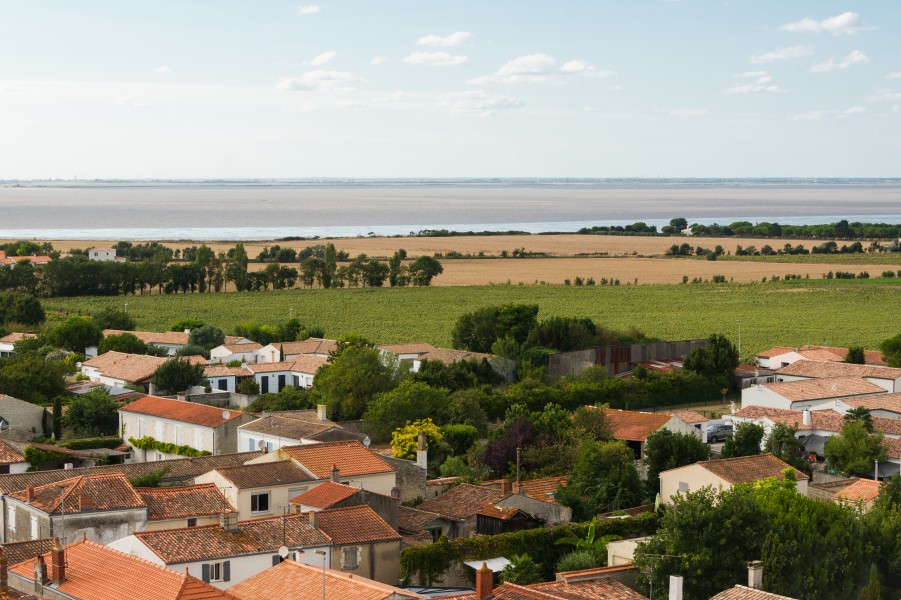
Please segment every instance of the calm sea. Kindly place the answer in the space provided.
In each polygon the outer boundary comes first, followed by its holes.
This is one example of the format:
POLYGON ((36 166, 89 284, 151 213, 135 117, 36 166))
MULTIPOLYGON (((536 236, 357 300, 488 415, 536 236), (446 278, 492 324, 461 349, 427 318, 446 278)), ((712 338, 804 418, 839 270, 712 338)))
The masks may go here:
POLYGON ((426 229, 563 232, 594 225, 620 225, 640 221, 662 227, 673 217, 686 217, 690 222, 775 221, 786 224, 824 223, 840 220, 901 223, 901 179, 831 180, 675 180, 395 180, 391 181, 333 180, 194 182, 0 182, 0 238, 87 239, 147 239, 250 240, 292 236, 349 237, 364 235, 401 235, 426 229))

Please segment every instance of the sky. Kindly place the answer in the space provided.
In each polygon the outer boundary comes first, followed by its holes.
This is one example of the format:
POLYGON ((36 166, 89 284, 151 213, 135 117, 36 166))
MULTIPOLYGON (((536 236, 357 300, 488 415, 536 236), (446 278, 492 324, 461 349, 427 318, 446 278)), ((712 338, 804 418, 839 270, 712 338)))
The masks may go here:
POLYGON ((895 1, 769 0, 309 0, 302 3, 277 0, 88 0, 0 0, 0 179, 412 177, 901 177, 901 3, 895 1))

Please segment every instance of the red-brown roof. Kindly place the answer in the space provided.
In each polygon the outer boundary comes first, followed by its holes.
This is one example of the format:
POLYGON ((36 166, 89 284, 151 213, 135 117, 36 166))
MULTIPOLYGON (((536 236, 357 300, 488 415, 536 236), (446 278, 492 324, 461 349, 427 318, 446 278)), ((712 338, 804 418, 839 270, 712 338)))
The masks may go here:
POLYGON ((709 422, 710 418, 703 415, 695 411, 689 410, 684 410, 680 411, 674 411, 672 414, 689 424, 697 424, 709 422))
POLYGON ((0 343, 16 343, 23 340, 37 337, 36 334, 30 333, 22 333, 14 332, 6 335, 0 338, 0 343))
POLYGON ((289 499, 289 503, 303 505, 321 509, 328 508, 356 494, 361 489, 351 486, 327 481, 317 486, 294 497, 289 499))
POLYGON ((876 410, 881 410, 901 414, 901 392, 842 399, 841 401, 851 407, 862 407, 871 411, 876 410))
POLYGON ((862 365, 839 362, 804 360, 799 360, 777 371, 778 375, 783 375, 813 378, 836 377, 858 377, 894 380, 901 378, 901 369, 871 365, 862 365))
POLYGON ((825 378, 808 379, 764 384, 761 386, 792 402, 835 398, 886 393, 886 389, 859 377, 823 377, 825 378))
MULTIPOLYGON (((121 600, 125 598, 132 600, 227 600, 231 597, 225 592, 183 573, 179 573, 137 557, 88 541, 82 540, 65 547, 66 580, 54 587, 67 596, 87 600, 121 600)), ((29 579, 33 579, 33 561, 27 560, 9 567, 9 571, 29 579)), ((51 552, 44 553, 44 560, 50 570, 51 552)))
MULTIPOLYGON (((777 356, 793 352, 809 360, 837 362, 841 362, 845 360, 850 349, 847 348, 809 345, 803 345, 797 348, 789 347, 777 346, 757 354, 756 356, 763 358, 773 358, 777 356)), ((864 359, 866 364, 885 365, 885 359, 880 351, 870 350, 864 350, 864 359)))
POLYGON ((155 332, 133 331, 106 329, 103 332, 104 337, 123 334, 129 334, 135 336, 146 344, 178 345, 183 346, 188 344, 190 335, 183 332, 155 332))
POLYGON ((78 476, 69 479, 33 488, 33 498, 28 501, 26 489, 9 495, 13 498, 28 503, 32 507, 49 514, 69 514, 91 510, 98 511, 134 508, 144 508, 146 505, 144 501, 134 490, 126 477, 120 473, 78 476))
POLYGON ((737 585, 714 596, 709 600, 797 600, 793 598, 772 593, 750 588, 742 585, 737 585))
MULTIPOLYGON (((784 479, 783 471, 793 467, 771 454, 762 454, 735 458, 703 461, 694 464, 732 484, 747 483, 768 478, 784 479)), ((808 480, 810 476, 793 468, 797 480, 808 480)), ((680 467, 672 471, 687 468, 680 467)))
POLYGON ((140 383, 151 379, 158 368, 170 359, 169 358, 123 353, 115 351, 110 351, 82 363, 84 366, 94 368, 105 376, 133 383, 140 383))
POLYGON ((0 545, 7 560, 7 565, 13 565, 31 559, 49 552, 53 544, 53 540, 48 538, 20 541, 18 542, 11 542, 0 545))
MULTIPOLYGON (((574 581, 555 581, 524 586, 507 583, 502 584, 494 589, 491 598, 495 600, 648 600, 647 598, 616 580, 609 578, 574 581)), ((474 600, 478 597, 473 593, 446 596, 454 600, 474 600)))
POLYGON ((182 400, 170 399, 153 396, 146 396, 119 409, 120 412, 128 412, 142 414, 207 427, 215 428, 230 421, 243 417, 245 413, 235 410, 227 410, 207 405, 182 400))
POLYGON ((322 479, 330 478, 333 467, 337 466, 342 476, 355 476, 391 472, 395 470, 358 442, 354 441, 342 441, 283 447, 279 450, 298 463, 315 477, 322 479))
POLYGON ((378 347, 383 351, 399 355, 402 354, 424 354, 437 349, 428 343, 420 342, 422 343, 393 344, 381 345, 378 347))
POLYGON ((12 447, 9 443, 4 440, 0 439, 0 464, 9 464, 23 462, 25 461, 24 457, 12 447))
POLYGON ((662 427, 672 418, 672 414, 662 413, 648 413, 615 409, 604 409, 606 416, 611 428, 613 438, 618 440, 631 441, 644 441, 653 433, 662 427))
MULTIPOLYGON (((335 545, 341 545, 391 541, 400 541, 401 537, 393 528, 367 505, 324 510, 317 512, 318 518, 318 529, 330 538, 335 545)), ((310 513, 302 513, 307 519, 310 513)))
MULTIPOLYGON (((742 418, 757 419, 765 418, 775 423, 781 423, 788 426, 795 427, 800 431, 809 431, 814 430, 834 432, 840 432, 845 423, 844 417, 833 409, 810 410, 810 425, 803 425, 803 411, 756 406, 748 406, 736 412, 733 416, 742 418)), ((901 419, 872 416, 871 419, 874 430, 891 435, 901 435, 901 419)))
POLYGON ((880 482, 867 479, 859 479, 849 486, 834 494, 833 498, 855 502, 869 502, 875 500, 878 495, 881 488, 880 482))
POLYGON ((419 356, 417 360, 428 360, 434 362, 439 362, 448 365, 462 361, 471 361, 492 360, 495 355, 454 349, 440 348, 436 348, 419 356))
POLYGON ((333 340, 317 338, 308 338, 307 340, 294 342, 273 342, 271 345, 276 348, 283 351, 286 356, 290 356, 302 354, 318 354, 327 355, 333 352, 337 349, 337 341, 333 340))
POLYGON ((235 487, 242 489, 287 485, 313 480, 311 476, 291 462, 287 461, 274 461, 216 469, 217 473, 231 482, 235 487))
POLYGON ((135 488, 148 507, 148 518, 150 521, 203 516, 210 516, 235 512, 235 508, 227 500, 213 483, 186 486, 170 486, 154 488, 135 488))
MULTIPOLYGON (((566 485, 567 477, 552 477, 539 479, 527 480, 521 482, 524 494, 530 497, 547 502, 555 502, 554 495, 560 487, 566 485)), ((497 490, 500 490, 505 480, 495 480, 482 483, 482 486, 497 490)), ((510 484, 511 492, 517 492, 517 484, 514 482, 510 484)))
MULTIPOLYGON (((238 600, 319 600, 322 594, 323 568, 291 561, 285 561, 229 588, 229 592, 238 600)), ((330 569, 324 569, 325 586, 328 600, 393 600, 398 597, 419 599, 428 597, 352 574, 330 569)))
POLYGON ((296 357, 291 368, 292 372, 307 374, 316 374, 321 367, 329 361, 325 356, 303 354, 296 357))
POLYGON ((500 491, 485 487, 462 483, 434 498, 419 505, 420 510, 437 513, 443 516, 459 520, 464 520, 476 514, 487 504, 494 504, 506 495, 500 491))

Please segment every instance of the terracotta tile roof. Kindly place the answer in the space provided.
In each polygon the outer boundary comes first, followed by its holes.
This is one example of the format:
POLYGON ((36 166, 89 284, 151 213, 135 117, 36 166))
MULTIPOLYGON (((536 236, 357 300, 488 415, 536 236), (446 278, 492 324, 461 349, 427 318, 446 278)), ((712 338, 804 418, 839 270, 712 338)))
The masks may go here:
POLYGON ((148 518, 150 521, 224 514, 236 511, 213 483, 188 486, 169 486, 154 488, 135 488, 137 492, 148 507, 148 518))
MULTIPOLYGON (((785 347, 776 347, 757 355, 758 357, 771 358, 787 353, 794 352, 808 360, 839 362, 845 361, 849 348, 808 345, 803 345, 797 348, 785 347)), ((884 357, 880 351, 870 350, 864 350, 864 359, 866 364, 877 365, 885 365, 884 357)))
POLYGON ((318 338, 308 338, 308 340, 292 342, 274 342, 270 345, 277 349, 283 350, 286 356, 291 356, 303 354, 317 354, 328 355, 337 349, 337 341, 318 338))
POLYGON ((133 535, 166 564, 174 564, 244 555, 276 552, 283 544, 293 548, 327 546, 331 543, 325 532, 310 528, 305 514, 296 513, 287 515, 239 522, 238 532, 226 532, 220 525, 138 532, 133 535))
POLYGON ((707 423, 711 419, 695 411, 689 410, 684 410, 682 411, 674 411, 672 414, 689 424, 707 423))
POLYGON ((134 490, 125 476, 119 473, 96 475, 84 475, 33 488, 33 499, 29 502, 26 498, 26 491, 22 490, 11 494, 10 497, 30 504, 31 507, 49 514, 70 514, 80 512, 113 510, 146 507, 146 503, 134 490))
POLYGON ((789 597, 754 589, 741 585, 737 585, 714 596, 709 600, 797 600, 789 597))
POLYGON ((253 352, 262 348, 261 344, 254 342, 247 342, 243 343, 224 343, 218 347, 223 348, 233 353, 246 353, 253 352))
MULTIPOLYGON (((803 411, 797 410, 790 410, 756 406, 748 406, 736 412, 733 416, 754 419, 766 418, 774 422, 795 427, 800 431, 820 430, 839 433, 845 424, 843 415, 831 409, 811 410, 810 415, 811 425, 803 425, 803 411)), ((901 435, 901 419, 871 416, 874 430, 890 435, 901 435)))
POLYGON ((765 358, 771 358, 791 352, 796 352, 798 348, 790 347, 780 346, 776 346, 771 348, 764 351, 760 352, 755 355, 756 357, 765 358))
POLYGON ((246 413, 236 410, 228 410, 198 403, 152 396, 147 396, 118 409, 122 412, 127 412, 140 414, 207 427, 216 428, 223 424, 243 417, 246 413), (222 417, 227 413, 227 418, 222 417))
POLYGON ((419 505, 419 510, 433 512, 452 519, 464 520, 476 514, 487 504, 494 504, 506 495, 498 490, 462 483, 434 498, 419 505))
POLYGON ((4 440, 0 440, 0 464, 7 464, 25 462, 24 456, 17 451, 14 447, 4 440))
POLYGON ((270 414, 277 417, 293 419, 318 424, 325 424, 334 426, 338 425, 335 422, 328 419, 320 419, 317 410, 288 410, 286 411, 272 411, 270 414))
MULTIPOLYGON (((131 600, 227 600, 232 597, 227 593, 192 577, 89 541, 80 541, 65 547, 66 569, 66 581, 53 587, 69 597, 85 600, 120 600, 124 598, 131 600)), ((9 567, 9 571, 31 579, 33 575, 33 561, 27 560, 9 567)), ((51 557, 49 551, 43 557, 49 568, 51 557)))
POLYGON ((486 504, 476 513, 478 515, 505 521, 510 519, 520 513, 526 514, 517 507, 501 507, 491 504, 486 504))
POLYGON ((398 529, 410 532, 419 532, 429 523, 442 517, 438 513, 427 511, 412 507, 408 507, 401 505, 398 511, 398 529))
MULTIPOLYGON (((528 480, 521 482, 524 494, 530 497, 547 502, 555 502, 554 495, 558 489, 566 484, 566 477, 552 477, 548 478, 528 480)), ((504 480, 495 480, 482 483, 482 486, 497 490, 500 490, 504 480)), ((516 484, 514 481, 511 485, 511 490, 516 492, 516 484)))
POLYGON ((648 436, 662 427, 673 417, 669 413, 648 413, 615 409, 604 409, 612 431, 613 438, 618 440, 633 441, 645 441, 648 436))
MULTIPOLYGON (((330 538, 335 545, 342 545, 389 541, 400 541, 402 536, 367 505, 323 510, 318 512, 318 529, 330 538)), ((310 513, 302 513, 304 517, 308 517, 310 513)))
POLYGON ((197 476, 217 468, 221 468, 242 465, 246 462, 262 456, 263 452, 246 452, 240 453, 208 456, 139 463, 132 463, 79 468, 66 470, 61 469, 13 474, 0 474, 0 493, 8 494, 22 490, 29 486, 37 487, 83 475, 117 473, 122 473, 128 478, 134 478, 140 475, 157 472, 163 469, 169 469, 163 480, 169 483, 190 480, 197 476))
POLYGON ((820 378, 762 384, 763 387, 793 402, 822 399, 841 398, 852 396, 886 393, 886 389, 859 377, 828 377, 820 378))
POLYGON ((861 365, 838 362, 800 360, 778 370, 778 375, 785 375, 812 378, 837 377, 859 377, 885 379, 893 380, 901 378, 901 369, 887 367, 867 365, 861 365))
POLYGON ((315 477, 321 479, 330 478, 333 466, 337 466, 343 476, 355 476, 380 473, 394 472, 394 469, 357 441, 341 441, 284 447, 279 450, 298 463, 315 477))
POLYGON ((426 360, 443 363, 448 365, 454 363, 462 361, 480 361, 484 359, 491 361, 495 355, 453 349, 441 348, 436 348, 419 356, 418 360, 426 360))
POLYGON ((407 344, 390 344, 377 346, 381 350, 395 354, 424 354, 436 350, 436 348, 427 343, 409 343, 407 344))
POLYGON ((253 374, 251 371, 243 367, 230 367, 217 364, 205 366, 204 373, 204 377, 248 377, 253 374))
POLYGON ((242 489, 294 484, 314 480, 308 474, 289 461, 259 463, 255 464, 215 469, 219 474, 230 481, 238 488, 242 489))
POLYGON ((901 414, 901 393, 886 393, 877 395, 853 398, 842 399, 842 402, 852 407, 862 407, 872 411, 875 410, 881 410, 901 414))
POLYGON ((833 498, 855 502, 867 502, 875 500, 878 495, 881 488, 880 482, 867 479, 859 479, 849 486, 839 491, 833 495, 833 498))
POLYGON ((168 358, 145 355, 128 354, 114 351, 110 351, 84 362, 83 366, 92 367, 105 376, 133 383, 140 383, 152 379, 157 368, 169 360, 168 358))
POLYGON ((461 478, 457 476, 451 476, 447 477, 429 479, 425 482, 427 486, 441 486, 446 485, 457 482, 461 478))
POLYGON ((283 361, 285 362, 261 363, 251 363, 246 365, 246 369, 254 373, 285 372, 291 371, 295 361, 283 361))
POLYGON ((601 575, 624 572, 638 569, 634 564, 623 564, 625 565, 607 566, 581 570, 556 573, 556 580, 561 581, 576 581, 587 578, 596 578, 601 575))
POLYGON ((53 545, 53 540, 49 538, 7 543, 1 545, 8 565, 13 565, 31 559, 49 552, 53 545))
POLYGON ((114 335, 118 335, 126 333, 135 336, 146 344, 151 344, 178 345, 183 346, 189 344, 189 334, 182 332, 155 332, 131 331, 107 329, 103 331, 104 338, 114 335))
POLYGON ((10 333, 0 338, 0 343, 16 343, 24 339, 28 339, 37 337, 36 334, 28 333, 21 333, 13 332, 15 333, 10 333))
MULTIPOLYGON (((495 588, 491 597, 495 600, 648 600, 647 598, 616 580, 608 578, 577 581, 555 581, 524 586, 505 583, 495 588)), ((446 596, 454 600, 474 600, 478 597, 474 593, 446 596)))
MULTIPOLYGON (((740 457, 736 458, 704 461, 695 463, 711 473, 732 484, 747 483, 773 477, 782 480, 784 470, 792 467, 772 454, 760 454, 760 455, 740 457)), ((801 471, 795 470, 796 480, 808 480, 809 476, 801 471)))
POLYGON ((332 425, 270 415, 239 426, 241 430, 266 434, 299 441, 338 427, 336 425, 332 425))
POLYGON ((901 459, 901 439, 895 438, 883 438, 883 444, 886 448, 888 458, 901 459))
POLYGON ((361 489, 351 486, 327 481, 317 486, 294 497, 289 499, 289 503, 303 505, 321 509, 328 508, 356 494, 361 489))
POLYGON ((321 367, 328 362, 327 358, 322 356, 305 354, 299 356, 295 359, 290 371, 306 374, 316 374, 321 367))
MULTIPOLYGON (((238 600, 319 600, 322 594, 323 568, 299 563, 295 561, 285 561, 241 582, 229 589, 229 593, 238 600)), ((325 569, 327 600, 393 600, 401 598, 410 598, 416 599, 428 597, 352 574, 330 569, 325 569)))

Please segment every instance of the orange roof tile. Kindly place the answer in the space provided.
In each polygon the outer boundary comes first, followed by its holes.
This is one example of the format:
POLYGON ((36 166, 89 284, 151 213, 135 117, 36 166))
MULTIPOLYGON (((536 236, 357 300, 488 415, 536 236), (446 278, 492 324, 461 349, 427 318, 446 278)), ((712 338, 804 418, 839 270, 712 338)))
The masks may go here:
MULTIPOLYGON (((704 461, 695 464, 726 481, 733 484, 751 482, 773 477, 780 480, 784 477, 783 470, 793 467, 771 454, 762 454, 735 458, 704 461)), ((797 480, 809 480, 809 475, 795 469, 795 476, 797 480)))
POLYGON ((169 360, 169 358, 123 353, 115 351, 110 351, 84 362, 82 366, 91 367, 98 370, 102 375, 132 383, 140 383, 152 379, 157 368, 169 360))
POLYGON ((304 354, 299 356, 295 359, 290 371, 307 374, 316 374, 321 367, 328 362, 328 358, 321 356, 304 354))
MULTIPOLYGON (((530 497, 547 502, 555 502, 554 495, 558 489, 566 484, 566 477, 552 477, 547 478, 528 480, 521 482, 524 494, 530 497)), ((500 490, 504 480, 494 480, 482 483, 482 486, 497 490, 500 490)), ((511 490, 516 493, 516 482, 511 483, 511 490)), ((447 478, 455 480, 458 478, 447 478)), ((429 480, 432 481, 441 481, 439 480, 429 480)))
POLYGON ((30 540, 15 542, 11 542, 0 545, 7 560, 7 565, 13 565, 31 559, 49 552, 53 544, 53 540, 49 538, 30 540))
MULTIPOLYGON (((120 600, 124 598, 132 600, 227 600, 232 597, 227 593, 192 577, 89 541, 80 541, 65 547, 66 571, 66 580, 54 587, 67 596, 87 600, 120 600)), ((33 578, 33 561, 27 560, 9 567, 9 571, 29 579, 33 578)), ((49 568, 51 556, 49 552, 43 556, 49 568)))
POLYGON ((708 422, 711 419, 695 411, 689 410, 684 410, 682 411, 674 411, 672 414, 689 424, 696 424, 708 422))
MULTIPOLYGON (((400 541, 401 535, 395 530, 367 505, 349 507, 323 510, 318 512, 318 529, 330 538, 335 545, 342 545, 389 541, 400 541)), ((307 519, 310 513, 302 513, 307 519)))
POLYGON ((245 342, 243 343, 224 343, 219 346, 233 353, 246 353, 253 352, 262 348, 262 345, 256 342, 245 342))
POLYGON ((842 402, 852 407, 862 407, 872 411, 879 410, 901 414, 901 392, 897 393, 889 393, 870 396, 842 399, 842 402))
POLYGON ((69 514, 87 511, 99 511, 146 507, 146 503, 134 490, 126 477, 120 473, 84 475, 33 488, 33 499, 28 502, 25 490, 13 493, 10 497, 30 504, 30 506, 48 514, 69 514))
POLYGON ((762 384, 763 387, 793 402, 798 401, 838 398, 853 396, 886 393, 886 389, 859 377, 828 377, 820 378, 762 384))
POLYGON ((714 596, 709 600, 795 600, 794 598, 754 589, 741 585, 737 585, 714 596))
POLYGON ((434 350, 436 350, 436 348, 427 343, 410 343, 406 344, 394 344, 380 345, 378 349, 395 354, 424 354, 434 350))
POLYGON ((190 334, 182 332, 156 332, 134 331, 108 329, 103 331, 104 338, 114 335, 131 334, 147 344, 182 345, 180 346, 188 345, 190 334))
POLYGON ((361 490, 351 486, 327 481, 317 486, 294 497, 289 499, 289 503, 319 508, 327 508, 352 496, 361 490))
POLYGON ((309 481, 313 480, 305 471, 288 461, 278 461, 274 462, 266 462, 216 469, 217 473, 231 482, 238 488, 242 489, 284 485, 309 481))
POLYGON ((291 371, 295 361, 285 361, 283 362, 261 363, 253 363, 247 364, 245 368, 253 373, 282 372, 287 372, 291 371))
POLYGON ((7 464, 25 462, 24 456, 17 451, 10 444, 4 440, 0 440, 0 464, 7 464))
MULTIPOLYGON (((774 422, 798 428, 799 431, 817 430, 839 433, 845 424, 844 417, 833 409, 810 410, 810 425, 803 425, 803 411, 756 406, 748 406, 736 412, 733 416, 743 418, 758 419, 765 418, 774 422)), ((893 435, 901 435, 901 419, 871 416, 874 430, 893 435)))
POLYGON ((247 413, 235 410, 227 410, 207 405, 187 401, 151 396, 147 396, 118 409, 122 412, 128 412, 141 414, 213 428, 242 417, 247 413))
MULTIPOLYGON (((609 578, 575 581, 555 581, 522 586, 509 583, 505 583, 495 588, 491 597, 495 600, 648 600, 647 598, 616 580, 609 578)), ((473 593, 447 596, 447 598, 455 600, 474 600, 478 597, 473 593)))
POLYGON ((309 338, 303 341, 287 342, 274 342, 270 345, 278 349, 283 350, 286 356, 291 356, 303 354, 318 354, 327 355, 337 350, 337 341, 333 340, 318 338, 309 338))
POLYGON ((230 367, 217 364, 205 366, 204 377, 247 377, 252 376, 253 373, 249 370, 243 367, 230 367))
POLYGON ((440 495, 419 505, 417 508, 424 511, 433 512, 453 519, 464 520, 476 514, 487 504, 494 504, 506 496, 501 491, 465 483, 461 483, 440 495))
MULTIPOLYGON (((285 561, 231 587, 228 592, 238 600, 319 600, 322 596, 323 568, 299 563, 295 561, 285 561)), ((326 592, 328 600, 393 600, 397 598, 428 598, 425 596, 352 574, 325 568, 326 592)))
POLYGON ((154 488, 135 488, 148 507, 148 518, 150 521, 224 514, 236 511, 213 483, 186 486, 170 486, 154 488))
POLYGON ((10 333, 0 338, 0 343, 16 343, 25 339, 29 339, 37 337, 37 335, 32 333, 23 333, 13 332, 15 333, 10 333))
POLYGON ((284 453, 299 464, 314 476, 320 479, 326 479, 330 478, 333 466, 337 466, 343 476, 355 476, 391 472, 395 470, 358 442, 354 441, 332 442, 283 447, 279 451, 284 453))
POLYGON ((648 413, 615 409, 603 409, 610 424, 613 438, 618 440, 633 441, 645 441, 648 436, 662 427, 673 417, 669 413, 648 413))
POLYGON ((453 349, 441 348, 437 348, 420 355, 417 360, 426 360, 443 363, 448 365, 462 361, 480 361, 483 359, 490 360, 494 358, 494 355, 453 349))
POLYGON ((901 378, 901 369, 871 365, 862 365, 839 362, 800 360, 776 371, 780 375, 785 375, 812 378, 835 377, 860 377, 893 380, 901 378))
POLYGON ((859 479, 849 486, 834 494, 833 498, 855 502, 867 502, 875 500, 878 495, 881 488, 880 482, 867 479, 859 479))

